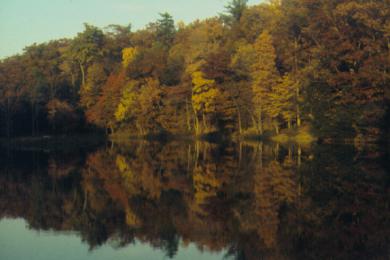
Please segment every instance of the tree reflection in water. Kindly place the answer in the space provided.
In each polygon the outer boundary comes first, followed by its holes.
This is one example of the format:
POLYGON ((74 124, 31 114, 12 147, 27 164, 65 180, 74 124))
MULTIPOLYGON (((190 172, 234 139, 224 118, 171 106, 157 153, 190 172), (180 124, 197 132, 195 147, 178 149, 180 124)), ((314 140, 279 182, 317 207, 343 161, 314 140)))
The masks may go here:
POLYGON ((22 217, 27 220, 31 228, 38 230, 77 231, 91 249, 106 243, 112 243, 121 248, 137 240, 164 250, 168 257, 173 257, 181 247, 194 243, 201 250, 215 252, 227 249, 230 257, 238 259, 295 259, 372 258, 385 259, 389 256, 390 220, 389 204, 390 198, 388 165, 385 155, 375 147, 357 151, 354 147, 341 145, 316 145, 309 147, 257 143, 218 143, 173 141, 166 143, 151 141, 134 141, 124 144, 117 144, 88 153, 70 154, 35 152, 12 152, 2 156, 0 207, 2 217, 22 217))

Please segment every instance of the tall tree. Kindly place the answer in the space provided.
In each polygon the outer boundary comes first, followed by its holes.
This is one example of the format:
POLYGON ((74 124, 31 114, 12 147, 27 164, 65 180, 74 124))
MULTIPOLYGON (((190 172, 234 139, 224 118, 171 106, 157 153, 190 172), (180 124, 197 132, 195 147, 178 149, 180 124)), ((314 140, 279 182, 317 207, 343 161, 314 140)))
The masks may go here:
POLYGON ((217 88, 214 80, 210 80, 205 78, 202 72, 197 71, 192 73, 192 81, 193 85, 192 96, 192 105, 195 112, 195 120, 196 118, 195 126, 196 134, 199 135, 201 130, 199 122, 199 116, 201 117, 203 125, 203 130, 205 133, 208 129, 207 120, 207 116, 211 114, 216 112, 216 103, 217 97, 221 94, 217 88))
POLYGON ((107 75, 105 70, 103 64, 99 63, 94 63, 88 67, 86 80, 85 84, 81 86, 79 96, 80 94, 80 102, 81 106, 87 109, 96 104, 98 100, 101 90, 102 86, 103 86, 107 79, 107 75))
POLYGON ((85 28, 83 32, 78 34, 76 38, 72 42, 71 46, 69 48, 67 56, 68 56, 71 62, 75 62, 79 66, 81 73, 81 84, 84 85, 86 84, 86 73, 88 66, 94 62, 98 61, 103 57, 104 34, 102 30, 94 26, 88 24, 84 24, 85 28))
POLYGON ((157 27, 156 34, 157 40, 167 48, 171 46, 174 40, 175 36, 176 30, 173 18, 169 13, 165 12, 166 13, 160 13, 160 17, 161 17, 157 22, 157 27))
POLYGON ((233 0, 226 6, 225 6, 227 14, 222 14, 221 17, 226 24, 231 25, 239 21, 244 11, 247 7, 247 4, 248 0, 233 0))
POLYGON ((269 95, 272 91, 272 88, 277 84, 279 76, 276 67, 276 55, 271 36, 267 31, 264 31, 257 39, 254 45, 254 47, 256 54, 256 62, 252 66, 251 70, 252 82, 252 86, 253 96, 252 100, 254 107, 256 118, 257 123, 256 127, 260 134, 262 134, 263 130, 264 108, 270 105, 270 100, 269 95))

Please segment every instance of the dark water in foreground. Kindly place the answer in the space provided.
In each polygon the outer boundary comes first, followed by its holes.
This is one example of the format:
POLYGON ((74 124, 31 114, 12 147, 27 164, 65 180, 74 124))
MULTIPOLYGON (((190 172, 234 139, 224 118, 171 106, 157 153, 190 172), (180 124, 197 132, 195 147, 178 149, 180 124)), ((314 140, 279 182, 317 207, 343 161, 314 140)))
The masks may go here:
POLYGON ((0 259, 182 259, 390 259, 390 178, 388 153, 376 146, 359 149, 343 145, 318 145, 308 146, 249 143, 212 144, 203 142, 192 143, 176 141, 167 143, 136 141, 130 143, 90 149, 74 149, 70 152, 52 151, 2 151, 0 159, 0 259))

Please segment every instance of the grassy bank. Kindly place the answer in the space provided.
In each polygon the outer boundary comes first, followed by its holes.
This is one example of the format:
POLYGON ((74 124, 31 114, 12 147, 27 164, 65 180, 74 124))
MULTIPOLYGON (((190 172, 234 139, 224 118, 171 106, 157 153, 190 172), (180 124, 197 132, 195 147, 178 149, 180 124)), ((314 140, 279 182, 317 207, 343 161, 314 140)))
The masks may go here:
POLYGON ((293 142, 306 144, 311 143, 317 141, 317 138, 311 133, 309 128, 307 127, 303 127, 303 128, 291 130, 287 130, 283 131, 279 134, 271 137, 272 142, 273 141, 282 143, 287 142, 293 142))
POLYGON ((110 135, 110 140, 117 142, 122 142, 130 140, 137 140, 141 139, 146 140, 157 140, 161 141, 176 140, 199 140, 213 142, 221 142, 229 140, 233 140, 238 141, 238 140, 265 141, 270 141, 282 143, 292 142, 301 143, 311 143, 317 140, 317 139, 310 131, 309 127, 303 127, 298 129, 283 130, 277 135, 270 131, 266 131, 263 135, 259 135, 254 129, 249 129, 244 132, 240 135, 238 133, 230 135, 214 132, 207 134, 196 136, 190 133, 176 134, 169 133, 167 132, 153 133, 145 135, 140 135, 137 133, 129 131, 119 131, 115 133, 110 135))
POLYGON ((273 131, 265 131, 263 135, 259 135, 254 129, 250 129, 244 132, 239 138, 243 140, 255 140, 270 141, 282 143, 293 142, 297 143, 308 144, 317 141, 318 138, 314 136, 311 132, 309 127, 305 126, 298 129, 283 129, 280 133, 276 135, 273 131))

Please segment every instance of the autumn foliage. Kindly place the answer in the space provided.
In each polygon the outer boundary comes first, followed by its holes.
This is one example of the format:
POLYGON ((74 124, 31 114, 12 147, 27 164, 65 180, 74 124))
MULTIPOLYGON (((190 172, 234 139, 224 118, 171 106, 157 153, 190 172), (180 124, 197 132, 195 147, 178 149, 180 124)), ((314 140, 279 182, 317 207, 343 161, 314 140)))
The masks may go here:
POLYGON ((105 129, 112 133, 125 132, 141 136, 166 132, 185 135, 225 134, 232 135, 268 135, 290 130, 311 129, 317 136, 327 139, 379 140, 385 138, 388 130, 389 80, 389 8, 384 1, 364 1, 330 0, 322 1, 300 0, 270 1, 249 7, 246 1, 233 0, 226 7, 226 12, 220 16, 185 24, 181 22, 176 25, 172 17, 166 13, 160 14, 160 19, 133 33, 130 26, 111 25, 105 31, 86 23, 85 30, 72 39, 61 40, 27 47, 23 54, 2 60, 0 64, 0 89, 1 127, 3 135, 37 134, 57 131, 53 124, 53 100, 69 105, 79 118, 84 118, 84 127, 105 129))

